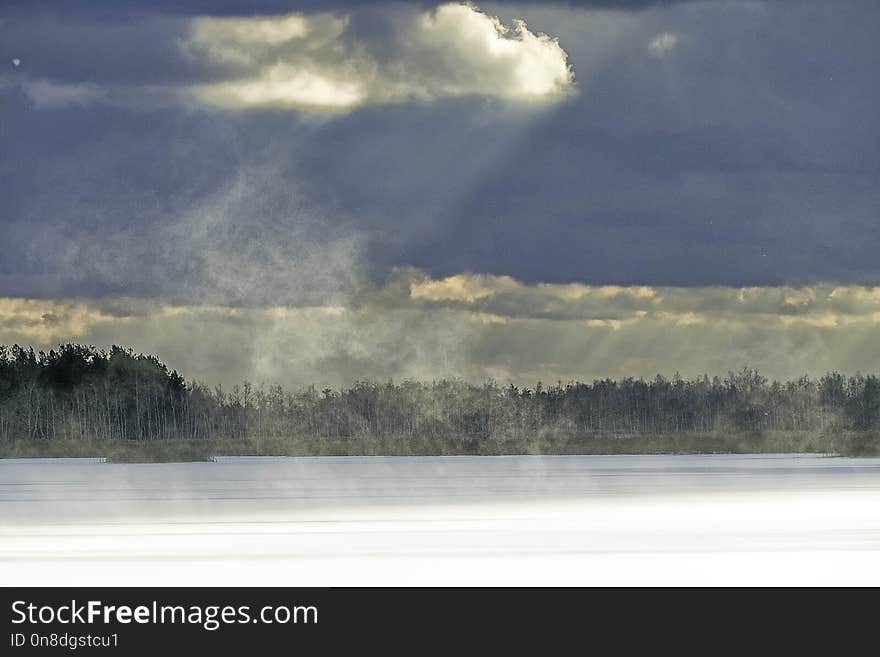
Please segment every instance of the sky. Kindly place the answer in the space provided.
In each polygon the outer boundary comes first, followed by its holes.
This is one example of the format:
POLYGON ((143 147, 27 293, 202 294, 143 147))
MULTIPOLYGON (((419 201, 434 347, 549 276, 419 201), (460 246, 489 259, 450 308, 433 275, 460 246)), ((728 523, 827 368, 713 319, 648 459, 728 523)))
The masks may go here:
POLYGON ((870 0, 743 0, 503 3, 200 1, 5 1, 0 13, 0 341, 44 348, 69 340, 154 352, 191 379, 227 384, 243 380, 289 385, 346 385, 358 379, 462 377, 527 383, 631 376, 720 374, 750 365, 775 378, 880 370, 880 124, 880 5, 870 0))

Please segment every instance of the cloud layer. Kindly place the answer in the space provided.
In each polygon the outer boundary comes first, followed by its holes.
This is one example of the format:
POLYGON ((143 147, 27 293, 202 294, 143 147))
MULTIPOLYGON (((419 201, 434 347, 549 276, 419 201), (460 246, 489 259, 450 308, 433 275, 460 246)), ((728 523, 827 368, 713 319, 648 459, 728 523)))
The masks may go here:
POLYGON ((231 384, 245 379, 289 385, 346 385, 359 379, 462 377, 476 381, 492 378, 523 384, 547 381, 635 376, 721 374, 747 366, 757 366, 768 376, 783 378, 820 374, 833 369, 851 372, 880 370, 880 347, 875 338, 880 325, 880 287, 822 285, 802 287, 740 288, 663 288, 647 286, 526 285, 512 278, 460 274, 437 280, 415 270, 399 270, 384 286, 364 288, 340 305, 258 306, 190 305, 122 298, 89 301, 0 299, 0 343, 20 342, 46 348, 62 340, 77 340, 105 346, 118 342, 156 353, 190 377, 210 383, 231 384))
POLYGON ((854 322, 880 321, 880 287, 850 286, 823 284, 809 286, 739 287, 699 287, 695 288, 640 286, 595 286, 578 283, 526 285, 508 276, 461 274, 434 280, 417 271, 400 271, 399 275, 410 292, 409 299, 425 307, 446 307, 464 309, 505 320, 512 318, 609 322, 613 326, 623 322, 651 317, 675 321, 680 324, 705 324, 724 322, 756 322, 760 320, 834 327, 854 322))
POLYGON ((201 18, 194 21, 191 38, 185 44, 188 53, 220 65, 231 78, 195 87, 197 97, 206 103, 229 107, 275 107, 347 109, 367 104, 377 104, 473 95, 521 99, 545 99, 563 94, 572 85, 572 73, 560 44, 546 35, 532 33, 522 20, 509 26, 469 5, 445 4, 431 11, 408 12, 385 34, 381 46, 353 29, 348 18, 329 14, 244 18, 201 18))
MULTIPOLYGON (((103 103, 143 109, 177 104, 229 108, 273 108, 318 111, 350 110, 360 106, 474 96, 521 101, 543 101, 561 98, 573 87, 574 75, 565 52, 555 38, 530 31, 524 20, 514 19, 509 25, 469 4, 450 3, 431 8, 408 8, 398 11, 380 10, 364 13, 319 13, 251 16, 210 16, 154 20, 134 36, 137 46, 163 64, 175 59, 180 73, 166 78, 145 79, 67 80, 48 77, 23 69, 5 79, 19 84, 36 109, 103 103), (143 35, 155 30, 173 53, 150 53, 157 47, 143 42, 143 35)), ((90 71, 86 61, 82 69, 86 78, 101 74, 102 62, 90 71)), ((98 40, 112 40, 97 28, 98 40)))

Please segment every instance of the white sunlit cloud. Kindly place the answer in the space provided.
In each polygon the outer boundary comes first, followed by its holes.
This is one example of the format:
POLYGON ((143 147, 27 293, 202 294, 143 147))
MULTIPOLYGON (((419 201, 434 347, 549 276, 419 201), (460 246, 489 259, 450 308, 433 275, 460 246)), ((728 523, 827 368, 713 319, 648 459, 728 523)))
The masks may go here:
POLYGON ((464 96, 483 96, 522 100, 557 99, 573 86, 573 75, 565 53, 558 41, 547 35, 533 33, 522 20, 508 25, 468 4, 446 4, 428 12, 415 13, 395 24, 393 37, 379 49, 369 38, 354 33, 347 18, 327 14, 248 18, 199 18, 194 21, 189 39, 182 46, 190 57, 203 58, 224 69, 227 78, 193 87, 199 102, 226 107, 271 107, 348 109, 363 105, 464 96))
POLYGON ((663 32, 652 38, 648 45, 649 52, 654 56, 661 57, 673 50, 679 45, 679 38, 676 34, 668 32, 663 32))
MULTIPOLYGON (((357 28, 357 14, 320 13, 241 17, 202 17, 179 19, 186 22, 176 26, 186 35, 173 44, 183 69, 201 71, 186 81, 121 84, 89 80, 57 80, 38 71, 4 77, 2 85, 18 87, 36 109, 102 104, 122 105, 139 110, 183 104, 234 109, 273 108, 318 111, 347 111, 362 106, 474 96, 524 102, 561 100, 574 88, 574 72, 558 39, 530 29, 522 19, 507 24, 470 4, 448 3, 429 10, 387 11, 377 15, 383 26, 378 33, 357 28)), ((13 71, 22 66, 21 58, 11 60, 13 71)))

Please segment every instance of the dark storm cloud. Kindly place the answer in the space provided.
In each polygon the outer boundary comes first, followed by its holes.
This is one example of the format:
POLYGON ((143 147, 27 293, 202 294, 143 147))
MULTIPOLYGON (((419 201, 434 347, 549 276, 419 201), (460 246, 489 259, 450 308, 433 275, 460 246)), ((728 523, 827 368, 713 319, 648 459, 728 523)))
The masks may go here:
MULTIPOLYGON (((875 82, 880 65, 880 7, 868 2, 805 3, 624 3, 640 12, 583 12, 564 5, 606 6, 619 3, 486 4, 505 19, 524 17, 532 29, 557 37, 574 70, 578 95, 548 106, 532 107, 495 99, 456 98, 365 107, 343 115, 324 116, 290 110, 227 111, 143 100, 144 88, 222 79, 223 71, 205 59, 182 57, 177 45, 190 28, 181 15, 207 12, 202 4, 138 3, 143 20, 122 21, 125 3, 52 4, 7 2, 0 28, 0 124, 0 233, 0 296, 149 296, 216 303, 307 303, 360 285, 365 274, 381 282, 393 266, 416 265, 437 278, 464 271, 510 275, 527 282, 643 283, 653 285, 761 285, 821 281, 880 282, 876 252, 880 237, 880 90, 875 82), (26 91, 23 81, 51 81, 53 87, 26 91)), ((378 6, 355 11, 350 28, 379 49, 397 14, 416 11, 409 5, 391 12, 378 6)), ((269 3, 211 3, 210 13, 274 13, 282 7, 269 3)))
POLYGON ((17 55, 24 63, 19 72, 38 77, 44 76, 58 82, 90 82, 131 86, 143 84, 182 82, 211 75, 215 71, 208 63, 183 57, 175 46, 176 42, 185 37, 189 29, 185 22, 161 16, 153 16, 139 21, 118 19, 111 22, 97 21, 87 11, 65 19, 52 14, 21 17, 0 25, 0 33, 3 37, 0 49, 4 64, 17 55))
MULTIPOLYGON (((864 4, 730 5, 718 14, 709 6, 691 6, 645 15, 621 28, 602 52, 604 25, 553 25, 562 44, 592 43, 594 61, 569 44, 570 55, 582 96, 535 118, 504 150, 504 155, 470 185, 459 186, 456 198, 432 223, 433 232, 409 243, 393 257, 428 268, 435 275, 472 270, 520 276, 529 281, 585 280, 598 283, 725 284, 776 284, 827 279, 866 282, 878 281, 880 269, 876 262, 880 131, 877 120, 880 94, 871 80, 880 68, 875 40, 880 12, 864 4), (676 33, 678 45, 658 58, 648 47, 657 34, 676 33)), ((531 24, 542 30, 553 17, 534 13, 531 24)), ((479 152, 486 142, 477 140, 472 151, 479 152)))

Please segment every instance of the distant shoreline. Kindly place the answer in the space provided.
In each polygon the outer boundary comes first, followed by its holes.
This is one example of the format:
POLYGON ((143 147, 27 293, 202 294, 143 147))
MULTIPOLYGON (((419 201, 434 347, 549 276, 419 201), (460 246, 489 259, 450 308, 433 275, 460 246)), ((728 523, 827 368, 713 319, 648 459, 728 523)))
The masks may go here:
POLYGON ((831 372, 817 379, 806 377, 784 382, 771 381, 750 367, 717 377, 598 380, 523 387, 489 380, 479 384, 458 379, 386 381, 359 381, 340 389, 310 387, 296 390, 246 383, 226 389, 189 381, 155 357, 117 346, 105 352, 89 345, 67 343, 45 353, 17 345, 0 348, 0 457, 101 457, 116 461, 199 461, 218 453, 267 456, 382 455, 634 454, 771 453, 812 453, 854 456, 880 455, 880 376, 831 372))
POLYGON ((338 437, 301 436, 236 439, 120 441, 116 440, 15 440, 0 442, 0 458, 103 458, 110 462, 126 463, 183 462, 208 461, 215 455, 236 456, 423 456, 586 455, 715 454, 821 454, 839 456, 880 456, 880 434, 862 432, 816 433, 770 431, 745 433, 616 434, 572 435, 553 433, 537 435, 530 441, 508 441, 492 438, 475 440, 468 437, 427 437, 419 440, 408 436, 387 436, 379 438, 370 436, 338 437))

